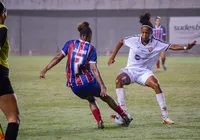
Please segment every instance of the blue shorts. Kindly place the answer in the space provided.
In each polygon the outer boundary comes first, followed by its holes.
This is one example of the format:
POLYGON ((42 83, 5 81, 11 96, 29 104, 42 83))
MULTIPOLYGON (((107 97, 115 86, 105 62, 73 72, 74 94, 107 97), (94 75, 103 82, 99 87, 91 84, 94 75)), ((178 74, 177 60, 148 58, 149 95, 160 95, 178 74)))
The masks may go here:
POLYGON ((86 99, 88 97, 92 97, 90 96, 95 97, 100 97, 101 90, 100 86, 96 80, 93 81, 87 84, 80 86, 71 87, 71 88, 74 93, 75 94, 82 99, 86 99))

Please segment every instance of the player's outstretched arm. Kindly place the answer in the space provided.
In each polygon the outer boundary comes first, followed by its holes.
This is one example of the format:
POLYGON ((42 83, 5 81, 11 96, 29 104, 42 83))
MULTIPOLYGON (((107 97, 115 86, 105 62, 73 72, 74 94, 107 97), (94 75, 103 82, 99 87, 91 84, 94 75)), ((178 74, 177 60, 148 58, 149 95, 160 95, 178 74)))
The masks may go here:
POLYGON ((187 46, 182 46, 174 44, 171 45, 169 49, 172 50, 176 50, 174 51, 179 50, 188 50, 192 48, 192 47, 196 45, 196 41, 194 41, 190 43, 189 42, 187 46))
POLYGON ((123 39, 121 39, 117 45, 110 58, 108 61, 108 65, 110 65, 115 62, 115 58, 118 52, 123 45, 123 39))
POLYGON ((90 63, 90 67, 95 77, 101 88, 101 96, 103 97, 107 95, 107 90, 106 86, 105 86, 100 74, 99 69, 98 71, 97 64, 95 63, 90 63))
POLYGON ((40 73, 40 79, 45 78, 45 76, 46 72, 56 65, 57 64, 65 57, 61 51, 57 56, 54 57, 51 61, 40 73))

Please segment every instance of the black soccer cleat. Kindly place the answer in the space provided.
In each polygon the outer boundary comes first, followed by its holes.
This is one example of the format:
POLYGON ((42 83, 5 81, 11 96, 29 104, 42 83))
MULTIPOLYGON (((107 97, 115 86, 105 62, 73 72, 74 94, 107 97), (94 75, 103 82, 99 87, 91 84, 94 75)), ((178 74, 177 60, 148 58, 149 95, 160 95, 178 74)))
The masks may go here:
POLYGON ((104 125, 103 121, 100 121, 98 124, 98 129, 104 129, 104 125))
POLYGON ((124 121, 124 124, 122 124, 126 127, 128 127, 133 119, 134 118, 129 115, 125 116, 122 117, 124 121))

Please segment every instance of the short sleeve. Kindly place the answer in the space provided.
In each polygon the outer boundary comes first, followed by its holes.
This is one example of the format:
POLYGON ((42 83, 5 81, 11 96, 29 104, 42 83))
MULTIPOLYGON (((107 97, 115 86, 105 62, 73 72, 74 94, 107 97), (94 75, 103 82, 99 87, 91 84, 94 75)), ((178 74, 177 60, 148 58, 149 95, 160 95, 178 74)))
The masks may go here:
POLYGON ((67 41, 61 51, 63 54, 64 55, 66 56, 68 54, 68 50, 69 46, 73 41, 74 40, 70 40, 68 41, 67 41))
POLYGON ((131 37, 125 37, 123 41, 123 44, 126 46, 131 48, 133 45, 135 41, 135 39, 132 35, 131 37))
POLYGON ((0 29, 0 48, 3 46, 6 40, 7 34, 7 28, 5 27, 1 28, 0 29))
POLYGON ((168 50, 171 45, 170 43, 159 40, 158 39, 157 46, 161 52, 165 52, 168 51, 168 50))
POLYGON ((97 56, 96 49, 93 45, 89 55, 89 63, 97 63, 97 56))

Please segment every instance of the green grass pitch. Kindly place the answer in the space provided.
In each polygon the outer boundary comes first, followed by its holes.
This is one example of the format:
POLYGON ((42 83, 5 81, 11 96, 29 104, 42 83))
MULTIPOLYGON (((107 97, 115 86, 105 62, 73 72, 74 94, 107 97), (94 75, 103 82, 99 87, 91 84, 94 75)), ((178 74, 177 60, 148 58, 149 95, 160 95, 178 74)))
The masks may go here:
MULTIPOLYGON (((48 72, 45 79, 39 80, 39 73, 53 57, 20 56, 12 56, 9 58, 10 70, 10 78, 14 89, 17 95, 20 109, 21 123, 18 138, 18 140, 123 140, 162 140, 179 140, 186 139, 191 140, 200 139, 200 58, 188 57, 190 58, 178 57, 168 57, 166 63, 169 69, 165 72, 155 73, 156 77, 158 78, 165 95, 170 118, 175 121, 176 124, 172 125, 165 125, 161 124, 161 115, 159 107, 156 101, 155 93, 152 89, 135 84, 125 87, 127 97, 126 104, 127 102, 128 112, 135 118, 130 127, 126 128, 116 126, 113 119, 112 121, 108 116, 110 113, 114 113, 107 105, 99 99, 96 99, 100 108, 105 125, 105 129, 101 130, 97 129, 96 121, 94 119, 86 101, 80 99, 72 93, 70 89, 65 87, 65 68, 66 58, 63 59, 62 62, 48 72)), ((117 57, 115 64, 109 67, 107 65, 108 57, 99 57, 98 64, 103 78, 108 89, 109 94, 116 100, 115 87, 115 79, 119 71, 119 69, 125 67, 127 61, 127 57, 117 57)), ((0 112, 0 122, 5 132, 7 123, 6 119, 2 112, 0 112)))

